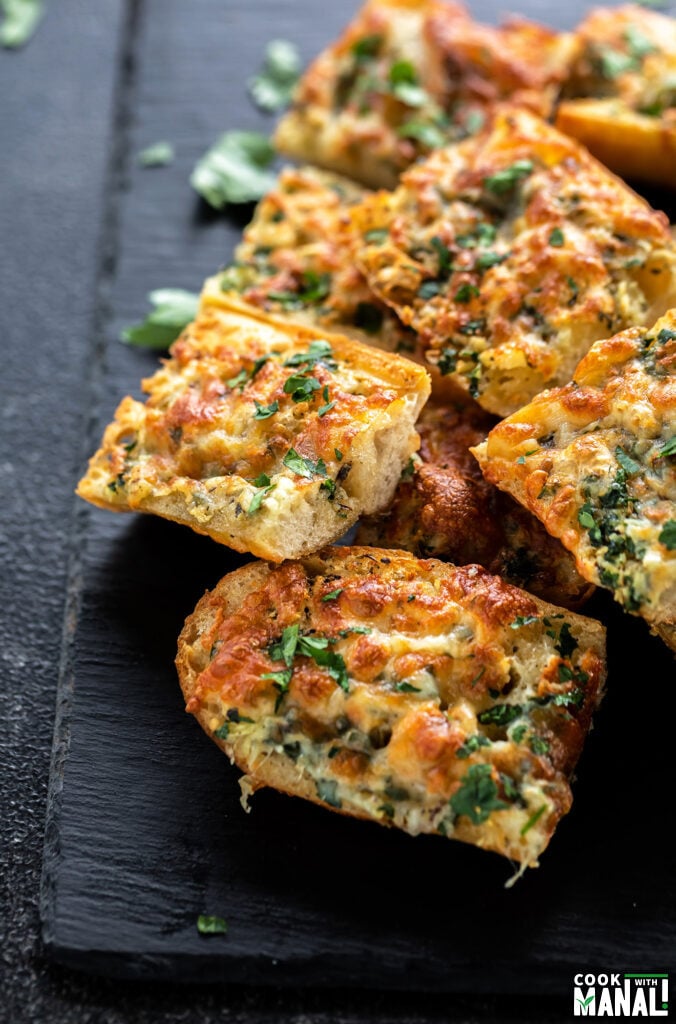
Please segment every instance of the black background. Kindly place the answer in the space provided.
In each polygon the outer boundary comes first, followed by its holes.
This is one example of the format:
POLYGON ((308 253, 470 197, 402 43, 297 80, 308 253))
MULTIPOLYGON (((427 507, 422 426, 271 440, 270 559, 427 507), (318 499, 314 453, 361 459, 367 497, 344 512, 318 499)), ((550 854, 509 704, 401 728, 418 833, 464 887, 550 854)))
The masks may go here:
MULTIPOLYGON (((343 0, 326 5, 304 0, 100 0, 59 0, 25 51, 0 53, 0 259, 2 347, 0 578, 2 681, 0 723, 3 920, 1 1020, 30 1022, 271 1021, 297 1022, 569 1020, 571 975, 576 969, 669 970, 674 952, 674 856, 667 839, 674 812, 670 741, 674 711, 673 661, 640 622, 622 618, 602 596, 593 610, 610 623, 610 691, 579 767, 574 808, 542 859, 542 867, 506 892, 509 865, 494 856, 426 837, 415 840, 269 794, 257 796, 249 818, 238 807, 233 771, 182 710, 172 665, 177 629, 201 592, 239 561, 228 552, 169 523, 92 512, 72 497, 73 487, 118 399, 155 368, 156 356, 119 345, 119 329, 144 315, 148 290, 166 285, 197 290, 203 278, 227 260, 247 215, 215 216, 192 193, 186 180, 197 157, 225 128, 271 128, 246 98, 244 85, 271 37, 294 39, 307 59, 338 32, 356 6, 343 0), (139 149, 163 138, 174 143, 177 159, 167 168, 141 169, 134 161, 139 149), (55 705, 57 710, 42 911, 48 948, 41 943, 38 905, 55 705), (193 928, 200 911, 223 914, 231 924, 228 938, 201 939, 193 928), (140 976, 142 981, 95 979, 81 969, 140 976)), ((572 27, 586 8, 577 2, 562 9, 529 0, 520 11, 561 27, 572 27)), ((474 7, 475 16, 494 21, 505 9, 485 2, 474 7)))

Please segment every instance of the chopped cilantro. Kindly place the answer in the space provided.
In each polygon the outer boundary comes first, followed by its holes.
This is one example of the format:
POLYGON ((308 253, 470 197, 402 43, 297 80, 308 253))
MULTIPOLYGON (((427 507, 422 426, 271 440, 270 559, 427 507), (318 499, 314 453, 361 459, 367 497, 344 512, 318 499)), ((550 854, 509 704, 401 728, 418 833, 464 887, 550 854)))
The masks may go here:
POLYGON ((443 132, 438 126, 431 122, 420 119, 412 119, 407 121, 397 129, 397 133, 400 137, 411 139, 418 142, 425 147, 431 150, 440 148, 445 144, 446 138, 443 132))
POLYGON ((380 34, 370 34, 359 39, 352 45, 351 50, 352 55, 358 63, 370 60, 377 56, 384 41, 384 37, 380 34))
POLYGON ((611 47, 604 47, 600 50, 598 58, 599 68, 602 75, 605 79, 613 80, 631 70, 635 70, 637 66, 637 62, 634 56, 626 54, 611 47))
POLYGON ((327 273, 318 273, 314 271, 308 270, 303 272, 297 289, 280 291, 272 290, 268 291, 268 298, 279 303, 286 309, 297 309, 305 306, 319 303, 329 295, 331 287, 331 275, 327 273))
POLYGON ((279 39, 271 41, 266 48, 263 68, 258 74, 249 79, 248 90, 255 104, 264 112, 277 112, 289 104, 293 90, 300 73, 300 58, 296 47, 288 41, 279 39))
POLYGON ((397 60, 391 65, 388 75, 388 83, 390 91, 399 101, 410 107, 421 107, 428 99, 426 91, 419 85, 417 73, 412 63, 407 60, 397 60))
POLYGON ((529 739, 529 745, 532 752, 538 756, 543 755, 549 752, 549 743, 541 737, 534 734, 529 739))
POLYGON ((473 753, 483 747, 490 746, 491 744, 490 740, 482 735, 477 733, 470 736, 456 752, 456 757, 460 759, 467 759, 473 753))
POLYGON ((505 726, 521 716, 523 712, 523 707, 518 704, 497 704, 490 708, 478 714, 477 719, 482 724, 490 724, 498 726, 505 726))
POLYGON ((191 186, 215 209, 221 209, 229 204, 240 204, 258 200, 275 186, 275 177, 268 168, 274 159, 275 152, 269 138, 257 132, 231 131, 222 135, 197 163, 190 178, 191 186))
POLYGON ((439 371, 442 375, 446 375, 455 371, 457 364, 457 352, 451 348, 444 348, 442 350, 437 364, 439 371))
POLYGON ((670 456, 676 455, 676 436, 668 440, 656 457, 659 458, 672 457, 670 456))
POLYGON ((669 550, 676 550, 676 519, 670 519, 663 526, 658 537, 659 542, 665 546, 669 550))
POLYGON ((336 448, 334 448, 334 453, 337 461, 342 461, 343 457, 343 452, 336 448))
POLYGON ((229 724, 226 720, 218 729, 214 730, 214 735, 219 739, 224 740, 228 738, 229 732, 229 724))
POLYGON ((512 190, 520 180, 531 174, 534 169, 533 163, 529 160, 518 160, 513 164, 489 176, 484 179, 484 184, 487 189, 497 195, 502 195, 512 190))
POLYGON ((413 685, 406 681, 403 681, 396 683, 395 688, 398 692, 409 693, 420 693, 421 689, 413 685))
POLYGON ((540 620, 538 615, 531 615, 529 616, 517 616, 510 624, 510 628, 517 629, 531 624, 540 620))
POLYGON ((377 228, 375 229, 371 229, 365 232, 363 237, 365 241, 371 244, 381 244, 386 241, 389 236, 389 229, 385 228, 377 228))
POLYGON ((251 516, 257 512, 260 508, 262 503, 276 487, 276 484, 270 482, 270 478, 265 474, 261 474, 254 482, 254 486, 258 488, 254 494, 247 509, 247 515, 251 516))
POLYGON ((456 237, 456 244, 463 248, 471 249, 481 245, 490 245, 495 239, 497 233, 496 228, 492 224, 485 222, 480 222, 472 232, 465 234, 456 237))
POLYGON ((291 375, 286 381, 283 386, 283 390, 286 394, 290 394, 294 403, 307 402, 311 401, 315 392, 321 389, 321 384, 316 378, 300 373, 291 375))
POLYGON ((302 456, 292 447, 288 451, 283 460, 284 465, 298 475, 311 480, 315 476, 319 476, 326 477, 326 467, 324 461, 320 458, 315 464, 311 460, 302 456))
POLYGON ((578 511, 578 520, 581 526, 582 526, 586 529, 590 530, 594 528, 596 524, 593 515, 593 509, 591 505, 585 502, 578 511))
POLYGON ((165 288, 152 291, 148 296, 150 303, 155 307, 147 316, 143 322, 124 329, 121 334, 121 339, 127 343, 139 347, 163 350, 168 348, 186 326, 194 320, 197 313, 199 302, 199 295, 182 289, 165 288))
POLYGON ((344 588, 340 587, 324 595, 321 600, 324 602, 331 601, 337 599, 342 592, 344 588))
POLYGON ((295 353, 284 362, 284 366, 291 366, 295 367, 306 366, 307 370, 311 370, 319 363, 325 366, 329 369, 335 369, 337 365, 333 357, 333 352, 330 344, 323 340, 315 340, 310 343, 307 351, 303 352, 295 353))
POLYGON ((572 634, 568 623, 564 621, 559 632, 558 642, 555 644, 555 648, 562 658, 569 658, 578 646, 578 642, 572 634))
POLYGON ((440 237, 435 236, 431 238, 430 243, 437 255, 438 259, 438 271, 440 275, 448 275, 452 270, 452 261, 450 251, 440 237))
POLYGON ((475 268, 479 270, 485 270, 500 264, 508 258, 509 253, 501 254, 496 252, 488 251, 479 255, 475 263, 475 268))
POLYGON ((498 787, 492 777, 492 767, 488 764, 472 764, 463 777, 461 786, 453 795, 450 800, 450 805, 455 814, 459 816, 464 815, 470 818, 473 824, 480 824, 487 820, 492 811, 505 809, 508 805, 498 798, 498 787))
POLYGON ((300 627, 298 623, 289 626, 284 629, 280 640, 268 647, 267 652, 272 661, 283 661, 287 667, 291 667, 295 654, 299 635, 300 627))
POLYGON ((628 455, 620 446, 615 448, 615 455, 619 464, 626 472, 630 476, 641 472, 641 466, 628 455))
POLYGON ((549 236, 549 244, 554 247, 562 247, 565 242, 563 231, 560 227, 555 227, 551 232, 549 236))
POLYGON ((443 283, 438 280, 427 280, 422 283, 418 289, 417 294, 421 299, 426 300, 434 297, 439 294, 443 287, 443 283))
POLYGON ((224 918, 214 915, 210 915, 200 914, 197 919, 197 930, 201 935, 226 934, 228 928, 227 923, 224 918))
POLYGON ((624 35, 630 53, 637 61, 641 61, 648 54, 656 52, 657 48, 643 32, 633 24, 629 24, 625 30, 624 35))

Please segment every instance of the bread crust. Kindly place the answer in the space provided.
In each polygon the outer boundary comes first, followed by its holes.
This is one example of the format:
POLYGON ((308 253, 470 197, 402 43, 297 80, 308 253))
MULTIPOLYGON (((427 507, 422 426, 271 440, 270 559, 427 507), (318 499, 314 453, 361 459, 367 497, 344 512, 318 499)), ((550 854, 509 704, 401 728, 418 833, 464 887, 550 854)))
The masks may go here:
POLYGON ((523 865, 534 865, 571 801, 569 779, 602 692, 604 676, 604 629, 599 623, 542 602, 474 566, 458 567, 392 550, 357 547, 328 549, 302 561, 273 566, 257 562, 229 574, 199 602, 180 634, 176 664, 187 709, 244 773, 247 792, 266 785, 351 815, 416 832, 438 832, 503 854, 523 865))
POLYGON ((217 286, 207 281, 197 319, 174 345, 163 369, 142 383, 149 397, 145 405, 127 396, 120 404, 76 492, 87 501, 113 511, 145 511, 180 522, 232 548, 275 560, 302 555, 340 537, 363 514, 389 502, 402 469, 419 442, 413 426, 431 388, 425 371, 408 360, 373 349, 345 337, 279 321, 228 299, 217 286))
POLYGON ((670 311, 649 329, 632 329, 595 344, 576 370, 573 383, 544 393, 527 406, 493 428, 485 442, 473 449, 488 480, 517 498, 574 554, 579 571, 586 579, 610 589, 627 612, 640 615, 676 651, 676 467, 668 446, 676 434, 676 311, 670 311))

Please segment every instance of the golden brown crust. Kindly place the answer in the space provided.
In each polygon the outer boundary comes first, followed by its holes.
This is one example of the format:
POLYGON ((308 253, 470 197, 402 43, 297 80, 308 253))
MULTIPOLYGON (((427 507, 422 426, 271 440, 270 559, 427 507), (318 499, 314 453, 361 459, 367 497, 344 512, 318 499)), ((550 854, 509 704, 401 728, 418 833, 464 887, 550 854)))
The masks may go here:
POLYGON ((559 85, 566 73, 573 51, 573 37, 517 18, 500 28, 477 24, 462 5, 434 0, 369 0, 337 41, 313 61, 296 90, 292 109, 281 121, 274 139, 280 152, 362 181, 371 187, 394 187, 399 173, 420 156, 446 142, 472 135, 482 124, 496 101, 509 98, 548 117, 559 85))
POLYGON ((676 650, 676 470, 672 451, 676 427, 676 311, 669 312, 650 329, 633 329, 595 344, 576 370, 573 383, 545 393, 494 428, 485 443, 473 449, 487 478, 520 501, 575 555, 579 571, 589 580, 609 588, 627 611, 640 615, 676 650))
POLYGON ((188 709, 246 774, 251 789, 266 784, 348 813, 415 832, 439 832, 504 854, 525 865, 534 865, 571 800, 568 782, 601 693, 604 675, 604 630, 598 623, 548 605, 474 566, 456 567, 397 551, 359 547, 328 549, 303 561, 272 567, 258 562, 230 574, 202 598, 179 638, 177 668, 188 709))
POLYGON ((674 163, 676 152, 676 23, 672 18, 636 5, 627 5, 617 8, 595 8, 576 30, 578 54, 564 92, 566 98, 557 109, 556 126, 576 138, 616 173, 631 179, 647 181, 675 187, 674 163))
POLYGON ((418 333, 428 359, 465 386, 487 410, 503 416, 522 406, 544 387, 566 382, 590 345, 614 329, 650 322, 676 302, 676 255, 665 215, 655 211, 576 143, 526 111, 506 106, 496 116, 492 126, 475 138, 437 152, 405 173, 397 191, 370 196, 351 213, 364 239, 358 259, 373 291, 418 333))
POLYGON ((572 557, 555 538, 551 537, 537 519, 484 478, 470 448, 481 443, 496 420, 476 405, 451 406, 433 399, 426 404, 416 425, 421 441, 420 449, 398 486, 391 506, 385 512, 362 520, 356 540, 360 544, 406 549, 417 556, 447 559, 459 565, 477 563, 510 582, 552 603, 578 609, 594 589, 577 571, 572 557))
POLYGON ((306 553, 342 535, 364 511, 384 505, 392 495, 402 468, 419 443, 413 425, 430 389, 424 371, 408 360, 373 349, 345 337, 275 320, 256 310, 239 307, 207 281, 197 319, 173 346, 162 370, 142 383, 149 397, 145 405, 125 397, 77 489, 80 497, 114 511, 145 511, 182 522, 232 548, 277 560, 306 553))

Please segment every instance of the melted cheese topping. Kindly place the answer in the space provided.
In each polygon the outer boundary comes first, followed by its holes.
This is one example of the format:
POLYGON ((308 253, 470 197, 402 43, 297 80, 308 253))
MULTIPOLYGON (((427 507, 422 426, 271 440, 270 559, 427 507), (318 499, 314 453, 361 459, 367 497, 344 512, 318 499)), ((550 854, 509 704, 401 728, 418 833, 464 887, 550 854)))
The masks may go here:
POLYGON ((222 291, 238 293, 249 304, 295 321, 341 330, 358 339, 388 351, 412 353, 416 346, 416 338, 380 300, 376 299, 354 261, 355 234, 347 210, 364 197, 365 191, 346 179, 308 167, 297 169, 286 168, 281 174, 276 188, 260 201, 236 251, 234 263, 218 277, 222 291))
POLYGON ((627 611, 641 615, 676 648, 676 472, 673 446, 676 433, 676 312, 664 316, 649 331, 631 330, 594 346, 575 372, 575 381, 563 388, 546 393, 493 429, 486 444, 475 450, 489 479, 518 498, 575 554, 579 568, 585 577, 610 589, 627 611))
POLYGON ((319 337, 306 327, 283 325, 230 308, 217 286, 207 282, 198 318, 172 347, 172 357, 157 374, 142 383, 149 398, 144 406, 128 397, 122 403, 78 490, 82 496, 108 508, 149 510, 181 520, 231 546, 273 558, 288 555, 283 534, 293 532, 293 517, 304 513, 310 531, 321 518, 321 533, 333 533, 333 538, 313 534, 297 539, 302 551, 339 537, 370 503, 388 500, 402 466, 418 444, 411 427, 430 389, 423 372, 408 361, 376 351, 337 335, 319 337), (373 480, 371 462, 380 457, 381 481, 373 480))
POLYGON ((542 603, 474 566, 459 568, 397 552, 366 548, 335 548, 320 556, 275 568, 236 608, 227 610, 228 576, 201 604, 195 617, 203 622, 197 659, 202 667, 187 707, 221 741, 256 783, 256 766, 275 754, 287 778, 306 779, 316 790, 316 798, 330 806, 415 832, 437 832, 495 850, 525 864, 534 864, 571 800, 567 779, 577 759, 603 679, 603 628, 598 624, 542 603))
POLYGON ((387 512, 362 520, 357 537, 357 543, 405 549, 420 557, 441 557, 460 565, 475 563, 546 600, 568 607, 579 607, 592 589, 576 570, 574 560, 559 542, 549 534, 535 517, 484 478, 470 448, 484 440, 496 420, 475 405, 453 406, 431 400, 425 406, 415 427, 421 438, 421 448, 399 484, 392 504, 387 512))
POLYGON ((665 215, 652 209, 576 144, 531 114, 512 108, 497 114, 493 126, 476 139, 441 150, 407 172, 396 192, 369 197, 352 213, 364 240, 358 259, 372 289, 418 332, 428 360, 470 391, 485 408, 502 416, 514 411, 544 387, 569 380, 579 360, 594 342, 614 329, 649 322, 676 302, 676 255, 665 215))
POLYGON ((422 0, 369 0, 339 39, 313 62, 296 89, 293 107, 280 124, 274 140, 281 151, 353 177, 375 187, 394 187, 399 172, 420 156, 450 140, 467 137, 477 131, 494 102, 510 97, 548 117, 558 85, 564 76, 571 51, 572 37, 517 18, 500 28, 475 23, 461 4, 422 0))

